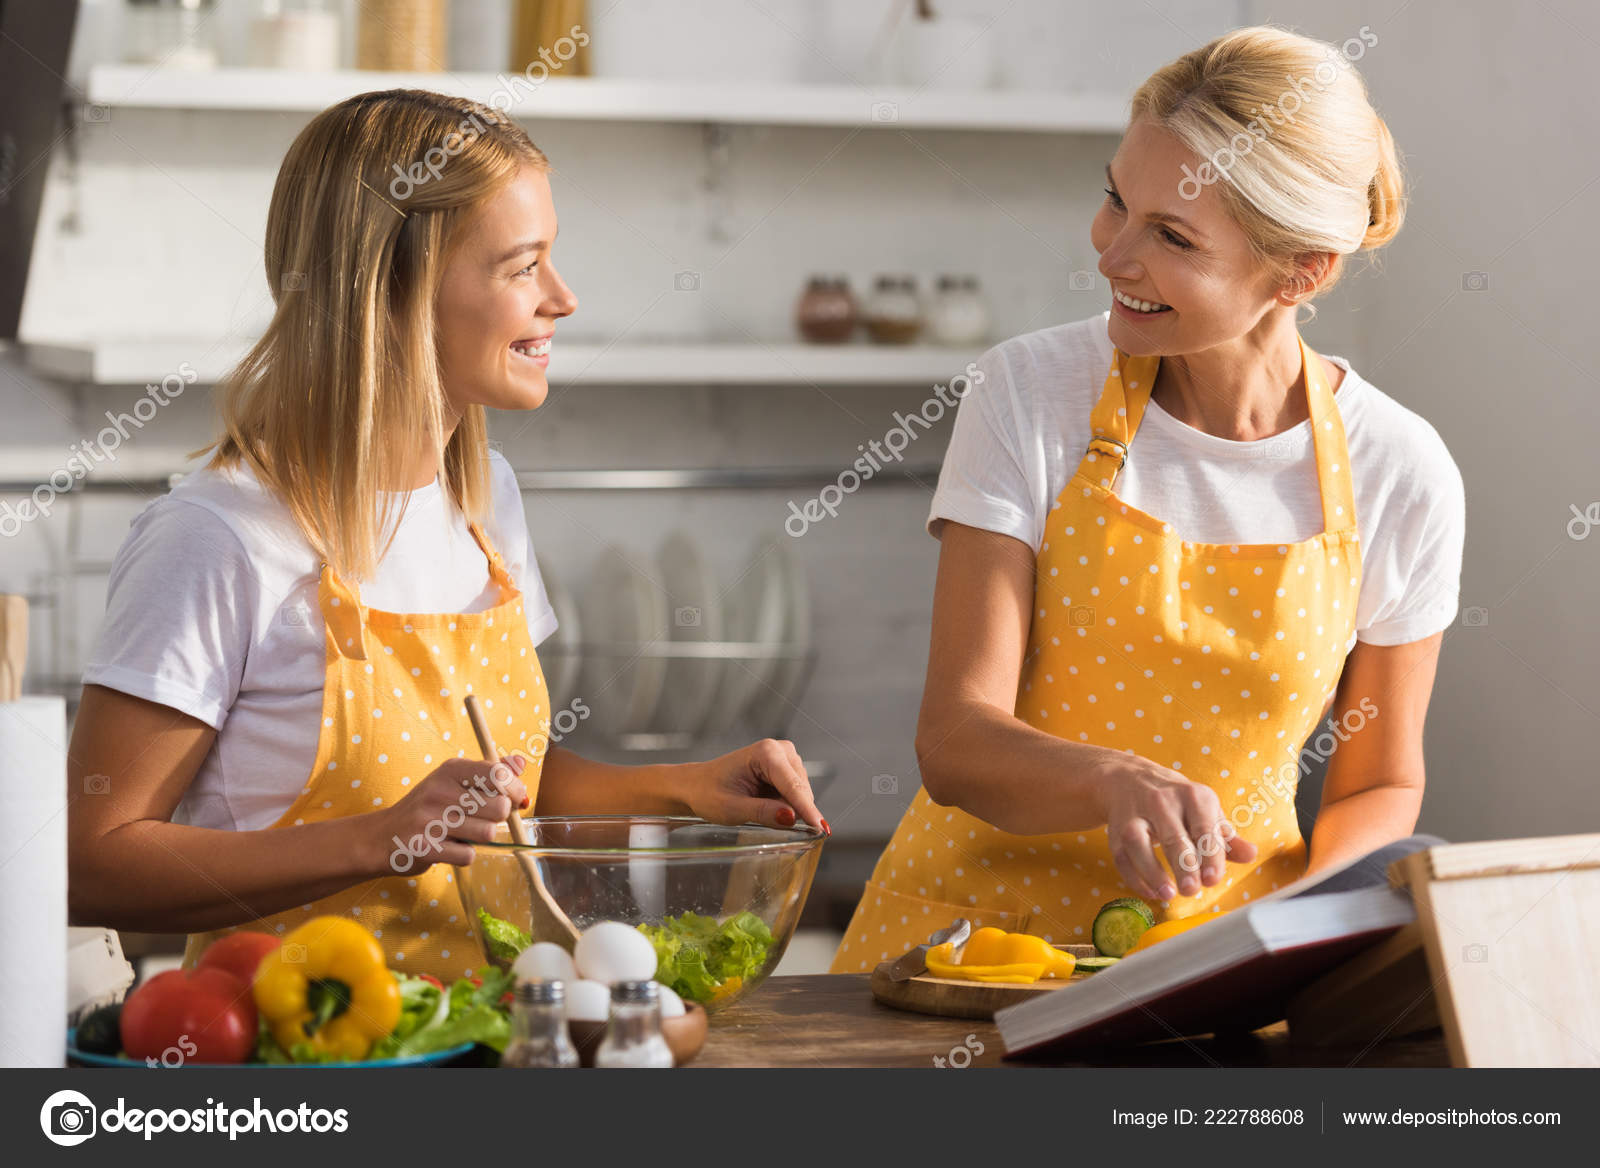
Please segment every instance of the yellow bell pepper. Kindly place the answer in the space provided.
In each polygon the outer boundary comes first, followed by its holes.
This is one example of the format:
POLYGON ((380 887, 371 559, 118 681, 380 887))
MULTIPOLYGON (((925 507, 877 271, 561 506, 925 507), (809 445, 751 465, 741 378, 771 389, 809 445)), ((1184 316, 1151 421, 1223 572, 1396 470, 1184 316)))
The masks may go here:
POLYGON ((998 928, 986 927, 973 933, 957 956, 950 942, 929 948, 926 955, 927 970, 935 977, 986 982, 1031 983, 1041 979, 1066 979, 1074 972, 1076 960, 1071 954, 1058 949, 1041 938, 1021 933, 1009 934, 998 928))
POLYGON ((1180 918, 1164 921, 1146 930, 1130 950, 1129 954, 1147 949, 1164 940, 1206 923, 1212 918, 1212 914, 1196 914, 1186 918, 1180 918))
POLYGON ((349 1062, 364 1059, 375 1041, 391 1032, 400 1018, 399 983, 387 967, 381 945, 367 930, 349 918, 326 916, 315 918, 287 934, 281 946, 260 963, 251 988, 259 1012, 286 1053, 305 1042, 320 1056, 333 1056, 349 1062), (324 987, 320 1004, 313 1004, 313 983, 336 982, 344 990, 342 1000, 336 987, 324 987))

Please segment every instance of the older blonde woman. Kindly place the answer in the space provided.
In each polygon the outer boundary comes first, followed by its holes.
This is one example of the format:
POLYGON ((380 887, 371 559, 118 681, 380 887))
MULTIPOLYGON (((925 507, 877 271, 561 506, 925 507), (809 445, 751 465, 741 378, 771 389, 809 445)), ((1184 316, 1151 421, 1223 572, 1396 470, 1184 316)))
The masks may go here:
POLYGON ((1099 907, 1116 896, 1140 895, 1171 919, 1225 911, 1412 831, 1424 789, 1422 734, 1442 633, 1456 612, 1465 500, 1458 470, 1433 427, 1361 377, 1345 359, 1315 354, 1297 332, 1297 307, 1335 284, 1345 256, 1383 246, 1400 230, 1403 196, 1397 152, 1352 63, 1370 39, 1336 49, 1271 27, 1231 33, 1161 69, 1138 89, 1091 233, 1111 301, 1107 314, 1010 339, 981 359, 984 376, 962 404, 927 526, 942 541, 928 672, 916 742, 924 782, 878 863, 834 962, 836 971, 859 971, 898 954, 958 916, 1059 941, 1084 941, 1099 907), (1308 856, 1294 808, 1301 745, 1330 712, 1338 729, 1308 856))
POLYGON ((292 144, 278 177, 267 220, 266 270, 277 304, 271 326, 225 387, 223 435, 208 465, 142 512, 114 562, 104 631, 90 663, 70 753, 76 791, 92 773, 111 779, 72 805, 70 899, 74 919, 143 931, 191 931, 191 954, 209 931, 238 926, 277 932, 314 911, 358 916, 400 969, 454 978, 484 960, 450 874, 516 803, 544 814, 622 811, 692 813, 723 822, 823 825, 793 745, 768 739, 707 763, 631 768, 594 763, 549 742, 585 711, 554 718, 535 646, 557 626, 533 555, 515 473, 487 444, 485 409, 534 410, 544 401, 552 336, 578 302, 551 262, 557 227, 546 159, 516 124, 486 106, 417 90, 358 95, 317 115, 292 144), (486 778, 461 701, 476 693, 519 777, 486 778), (421 838, 423 855, 396 855, 421 838))

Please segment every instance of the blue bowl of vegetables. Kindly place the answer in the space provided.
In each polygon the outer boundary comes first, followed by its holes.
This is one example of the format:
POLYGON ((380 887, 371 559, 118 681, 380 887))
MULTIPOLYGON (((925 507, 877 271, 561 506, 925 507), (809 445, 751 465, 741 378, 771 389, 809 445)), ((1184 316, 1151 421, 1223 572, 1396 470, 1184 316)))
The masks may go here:
POLYGON ((515 932, 513 949, 532 940, 566 944, 565 937, 537 934, 525 865, 532 863, 552 898, 579 930, 610 920, 634 927, 649 939, 657 952, 656 980, 714 1013, 753 991, 777 967, 798 922, 819 861, 824 835, 802 823, 786 830, 756 825, 720 825, 691 817, 621 816, 525 817, 529 844, 516 844, 503 824, 492 842, 477 845, 473 864, 455 869, 467 911, 481 921, 486 917, 515 932))

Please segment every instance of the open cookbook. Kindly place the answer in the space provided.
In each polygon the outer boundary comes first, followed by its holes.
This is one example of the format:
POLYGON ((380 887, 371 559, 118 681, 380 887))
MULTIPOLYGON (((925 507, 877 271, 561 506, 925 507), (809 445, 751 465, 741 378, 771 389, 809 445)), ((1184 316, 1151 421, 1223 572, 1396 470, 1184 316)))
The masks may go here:
POLYGON ((1386 870, 1396 859, 1447 842, 1431 835, 1412 835, 1336 868, 1302 879, 1203 926, 1174 936, 1060 992, 1040 994, 994 1015, 1009 1054, 1047 1047, 1053 1052, 1258 1027, 1282 1019, 1286 1003, 1297 990, 1415 919, 1410 893, 1390 886, 1386 870))

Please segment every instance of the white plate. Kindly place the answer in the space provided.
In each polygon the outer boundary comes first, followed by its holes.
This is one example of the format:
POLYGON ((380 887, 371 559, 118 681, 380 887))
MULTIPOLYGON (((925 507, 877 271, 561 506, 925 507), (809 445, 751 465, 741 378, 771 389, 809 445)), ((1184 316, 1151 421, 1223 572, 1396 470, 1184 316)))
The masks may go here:
MULTIPOLYGON (((720 641, 723 634, 723 616, 718 581, 695 542, 680 530, 667 536, 657 554, 660 583, 671 616, 670 637, 673 642, 720 641)), ((651 726, 656 733, 694 733, 704 722, 717 692, 726 662, 716 659, 668 658, 662 692, 651 726)))
MULTIPOLYGON (((770 537, 758 542, 750 562, 724 595, 724 627, 729 641, 769 643, 780 641, 786 628, 786 586, 784 554, 780 545, 770 537)), ((778 662, 770 657, 748 659, 733 657, 729 658, 703 731, 707 736, 726 734, 736 725, 748 705, 771 684, 778 662)))
POLYGON ((777 659, 769 685, 755 694, 747 710, 747 716, 754 730, 763 735, 786 733, 792 720, 794 706, 799 696, 799 688, 806 675, 805 654, 810 651, 812 637, 811 602, 805 573, 786 546, 777 543, 775 551, 784 583, 785 621, 781 638, 787 650, 795 655, 777 659))
POLYGON ((541 654, 541 662, 550 696, 551 711, 558 710, 578 696, 575 689, 583 661, 573 647, 581 643, 582 624, 577 606, 570 593, 548 569, 541 565, 541 574, 549 602, 557 617, 558 627, 544 643, 545 652, 541 654))
MULTIPOLYGON (((590 643, 636 646, 667 640, 671 620, 665 597, 644 572, 637 568, 620 548, 613 545, 601 552, 579 604, 585 633, 590 643)), ((588 721, 594 733, 610 738, 647 729, 659 700, 665 675, 665 660, 625 650, 586 653, 582 673, 582 696, 592 711, 588 721)))

